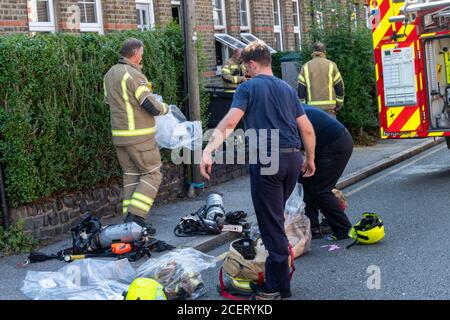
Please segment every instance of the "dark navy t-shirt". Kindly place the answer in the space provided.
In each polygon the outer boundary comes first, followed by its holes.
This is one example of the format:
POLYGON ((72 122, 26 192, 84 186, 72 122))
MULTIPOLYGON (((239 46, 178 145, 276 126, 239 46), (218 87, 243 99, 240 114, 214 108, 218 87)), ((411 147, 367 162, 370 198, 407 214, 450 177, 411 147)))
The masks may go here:
MULTIPOLYGON (((294 89, 285 82, 275 76, 263 75, 259 75, 245 82, 239 86, 234 95, 231 108, 238 108, 245 112, 244 121, 247 129, 279 129, 279 140, 281 148, 301 148, 301 142, 296 119, 305 114, 303 107, 298 98, 297 93, 294 89)), ((270 146, 270 133, 269 131, 267 144, 270 146)))
POLYGON ((314 129, 316 137, 316 150, 320 150, 326 145, 334 141, 340 137, 346 130, 344 125, 324 111, 318 108, 309 106, 310 105, 304 105, 304 110, 314 129))

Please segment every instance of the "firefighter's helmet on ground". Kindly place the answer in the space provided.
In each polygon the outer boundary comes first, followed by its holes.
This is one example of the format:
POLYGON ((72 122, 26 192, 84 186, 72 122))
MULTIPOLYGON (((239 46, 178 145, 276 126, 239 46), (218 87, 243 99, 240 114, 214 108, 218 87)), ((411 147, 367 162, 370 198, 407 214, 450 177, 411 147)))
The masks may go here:
POLYGON ((127 292, 124 294, 125 300, 167 300, 164 290, 163 286, 155 280, 147 278, 136 278, 131 284, 127 292))
POLYGON ((357 243, 362 244, 373 244, 378 242, 382 240, 385 235, 385 231, 383 222, 377 214, 366 212, 362 214, 363 218, 359 221, 350 229, 349 234, 350 237, 356 241, 347 247, 348 249, 352 246, 357 243))

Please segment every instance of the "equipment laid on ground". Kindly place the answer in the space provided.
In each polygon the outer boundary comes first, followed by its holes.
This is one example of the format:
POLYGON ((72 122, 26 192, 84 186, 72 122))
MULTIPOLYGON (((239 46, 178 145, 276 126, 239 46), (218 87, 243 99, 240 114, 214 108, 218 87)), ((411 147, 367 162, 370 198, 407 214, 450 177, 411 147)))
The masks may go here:
POLYGON ((369 19, 372 25, 375 63, 375 72, 377 84, 379 117, 382 139, 399 139, 437 137, 444 136, 450 149, 450 109, 449 105, 450 91, 450 0, 445 1, 411 0, 402 1, 380 0, 375 1, 366 0, 371 12, 369 19))
POLYGON ((49 255, 38 252, 31 252, 25 264, 40 262, 53 259, 69 262, 82 259, 91 258, 117 258, 121 259, 126 258, 131 261, 136 261, 145 256, 151 256, 151 251, 161 252, 161 251, 174 249, 175 247, 154 238, 149 235, 146 228, 141 226, 134 222, 108 225, 102 227, 100 221, 96 218, 89 216, 72 229, 72 247, 60 251, 56 254, 49 255))
POLYGON ((205 205, 200 208, 197 212, 182 217, 179 223, 174 229, 174 235, 181 237, 186 237, 198 235, 203 235, 220 234, 224 228, 228 231, 247 232, 251 225, 244 219, 248 216, 244 211, 231 211, 225 214, 225 210, 223 204, 223 199, 221 195, 216 193, 212 193, 208 197, 205 205), (230 226, 240 226, 240 228, 230 228, 230 226))
POLYGON ((351 245, 347 246, 347 250, 348 249, 357 243, 362 244, 372 244, 376 243, 380 241, 384 238, 385 234, 384 224, 377 214, 373 213, 368 213, 366 212, 362 214, 363 218, 359 221, 350 229, 349 234, 350 237, 355 240, 351 245))
MULTIPOLYGON (((234 300, 247 300, 250 295, 254 294, 252 287, 257 287, 262 285, 264 281, 264 275, 265 263, 268 253, 263 244, 261 239, 253 240, 249 237, 231 242, 230 248, 219 272, 219 284, 217 288, 221 296, 234 300), (244 297, 237 297, 237 295, 244 297)), ((288 260, 291 267, 290 279, 295 271, 294 260, 294 252, 289 244, 290 259, 288 260)))
POLYGON ((164 290, 163 286, 156 281, 152 279, 146 278, 136 278, 131 284, 127 292, 124 292, 124 300, 167 300, 164 290))
POLYGON ((47 272, 27 271, 21 290, 26 297, 35 300, 124 300, 157 300, 196 299, 207 293, 200 273, 207 269, 215 267, 216 263, 215 257, 207 255, 192 248, 174 250, 156 259, 149 259, 136 271, 127 259, 112 260, 96 259, 90 259, 78 260, 53 272, 47 272))
POLYGON ((200 273, 202 271, 215 266, 216 262, 215 258, 200 252, 192 248, 175 250, 155 260, 152 259, 145 262, 138 270, 138 277, 151 278, 155 280, 164 287, 164 292, 168 300, 177 300, 196 299, 206 294, 206 289, 200 273))

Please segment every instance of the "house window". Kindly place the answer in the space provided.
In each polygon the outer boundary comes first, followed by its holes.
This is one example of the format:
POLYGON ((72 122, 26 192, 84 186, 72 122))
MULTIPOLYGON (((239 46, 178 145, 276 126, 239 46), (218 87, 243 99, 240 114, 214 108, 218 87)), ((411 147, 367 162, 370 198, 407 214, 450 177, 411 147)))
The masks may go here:
POLYGON ((301 22, 299 6, 299 0, 293 0, 293 10, 294 26, 295 46, 296 48, 300 48, 301 44, 301 22))
POLYGON ((28 0, 29 16, 29 27, 31 32, 55 32, 55 22, 54 13, 53 0, 28 0))
POLYGON ((241 31, 248 32, 250 31, 251 22, 250 17, 250 11, 249 0, 240 0, 240 19, 241 31))
POLYGON ((102 15, 101 0, 82 0, 77 2, 80 10, 80 32, 94 32, 103 33, 103 22, 102 15))
POLYGON ((171 3, 172 15, 173 19, 176 23, 181 24, 182 20, 181 13, 181 5, 180 1, 176 1, 172 0, 171 3))
POLYGON ((153 1, 151 0, 145 1, 142 0, 138 3, 136 3, 137 17, 137 21, 138 29, 141 30, 148 30, 154 27, 155 21, 154 16, 153 5, 153 1))
POLYGON ((226 24, 225 7, 224 0, 213 0, 213 13, 214 25, 216 30, 223 30, 226 28, 226 24))
MULTIPOLYGON (((212 0, 213 7, 213 11, 214 27, 217 33, 226 34, 226 21, 225 8, 225 4, 224 0, 212 0)), ((221 67, 225 61, 229 58, 229 50, 227 46, 221 43, 216 40, 215 46, 216 50, 216 58, 217 70, 216 74, 221 74, 221 67)))
POLYGON ((279 0, 273 0, 274 21, 274 29, 276 44, 276 48, 278 51, 282 51, 283 49, 282 25, 281 11, 280 8, 281 8, 279 0))

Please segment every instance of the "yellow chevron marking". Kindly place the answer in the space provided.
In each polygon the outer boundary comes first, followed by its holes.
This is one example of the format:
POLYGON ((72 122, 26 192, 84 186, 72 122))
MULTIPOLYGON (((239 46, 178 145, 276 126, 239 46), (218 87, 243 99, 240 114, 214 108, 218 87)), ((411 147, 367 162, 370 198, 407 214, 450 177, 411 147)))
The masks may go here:
POLYGON ((415 113, 411 116, 405 124, 400 131, 408 131, 417 130, 417 129, 419 126, 421 121, 420 116, 420 109, 418 108, 415 113))
POLYGON ((381 113, 382 104, 381 99, 381 95, 378 95, 378 112, 381 113))
MULTIPOLYGON (((380 22, 377 28, 374 30, 373 35, 373 44, 375 49, 379 44, 381 40, 385 35, 390 27, 391 27, 391 23, 389 22, 389 18, 391 15, 388 11, 380 22)), ((380 3, 380 7, 382 5, 381 4, 382 0, 380 3)))
POLYGON ((381 139, 385 139, 389 136, 385 135, 384 134, 384 129, 382 128, 380 128, 380 135, 381 139))
POLYGON ((388 108, 386 112, 387 118, 387 127, 388 129, 397 118, 403 110, 405 108, 403 107, 391 107, 393 108, 388 108))

